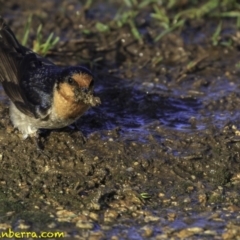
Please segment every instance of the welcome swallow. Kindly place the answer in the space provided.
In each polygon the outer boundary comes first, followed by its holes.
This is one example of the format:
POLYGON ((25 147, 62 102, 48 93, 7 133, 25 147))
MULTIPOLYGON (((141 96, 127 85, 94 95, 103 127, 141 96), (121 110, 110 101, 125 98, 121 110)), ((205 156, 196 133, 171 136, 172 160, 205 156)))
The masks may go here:
POLYGON ((82 66, 59 67, 47 59, 40 56, 29 49, 21 45, 16 38, 14 34, 4 21, 0 16, 0 80, 5 91, 10 100, 10 118, 14 126, 20 130, 24 138, 31 136, 37 136, 38 129, 50 129, 61 128, 69 125, 76 121, 89 107, 100 104, 100 99, 93 96, 94 79, 92 73, 86 68, 82 66))

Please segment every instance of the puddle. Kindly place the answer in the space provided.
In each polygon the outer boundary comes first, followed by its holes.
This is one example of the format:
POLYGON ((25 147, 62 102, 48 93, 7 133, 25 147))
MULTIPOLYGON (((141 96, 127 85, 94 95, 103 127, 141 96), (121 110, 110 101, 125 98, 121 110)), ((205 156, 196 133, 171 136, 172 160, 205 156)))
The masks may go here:
POLYGON ((89 134, 97 130, 98 131, 111 130, 117 128, 122 130, 125 139, 127 139, 130 132, 130 139, 136 141, 141 140, 144 133, 146 137, 150 134, 155 134, 151 126, 157 127, 157 124, 175 129, 188 130, 192 128, 189 119, 199 117, 199 111, 202 105, 200 101, 196 99, 187 97, 183 98, 180 93, 170 94, 166 91, 162 91, 157 92, 154 88, 149 89, 147 88, 141 90, 135 81, 133 84, 126 80, 122 79, 116 79, 112 80, 110 77, 109 81, 99 82, 100 87, 96 87, 95 94, 101 98, 102 104, 95 109, 91 110, 87 113, 78 121, 78 125, 83 127, 81 129, 84 133, 89 134), (95 120, 97 128, 93 129, 92 122, 95 119, 88 119, 97 115, 98 116, 95 120))

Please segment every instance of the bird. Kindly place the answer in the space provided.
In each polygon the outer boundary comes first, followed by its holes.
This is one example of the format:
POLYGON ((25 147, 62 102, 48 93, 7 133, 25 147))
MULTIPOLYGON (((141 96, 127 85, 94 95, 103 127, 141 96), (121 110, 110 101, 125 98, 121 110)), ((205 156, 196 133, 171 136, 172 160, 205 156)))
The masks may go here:
POLYGON ((93 92, 94 86, 94 77, 90 70, 83 66, 72 66, 64 67, 58 66, 48 59, 21 45, 10 28, 6 23, 4 19, 0 16, 0 81, 6 94, 10 101, 10 118, 14 128, 17 128, 22 134, 23 139, 29 137, 38 137, 40 129, 57 129, 65 127, 73 123, 78 119, 91 107, 99 105, 101 102, 100 98, 95 96, 93 92))

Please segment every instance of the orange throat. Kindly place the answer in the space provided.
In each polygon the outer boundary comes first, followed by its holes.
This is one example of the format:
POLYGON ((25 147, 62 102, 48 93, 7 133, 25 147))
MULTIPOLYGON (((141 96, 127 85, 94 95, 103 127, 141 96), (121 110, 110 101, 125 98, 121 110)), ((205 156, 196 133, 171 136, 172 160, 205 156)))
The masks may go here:
POLYGON ((68 85, 64 83, 60 85, 62 86, 59 90, 55 89, 53 99, 53 105, 57 116, 62 119, 76 119, 82 115, 89 107, 89 106, 84 103, 78 102, 75 101, 75 98, 73 89, 68 85))

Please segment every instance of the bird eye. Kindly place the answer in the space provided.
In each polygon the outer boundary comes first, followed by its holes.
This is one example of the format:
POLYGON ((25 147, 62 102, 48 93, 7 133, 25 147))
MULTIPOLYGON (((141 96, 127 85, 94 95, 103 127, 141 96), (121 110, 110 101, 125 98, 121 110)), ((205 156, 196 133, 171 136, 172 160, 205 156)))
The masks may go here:
POLYGON ((70 77, 67 79, 67 80, 70 85, 72 85, 74 83, 74 79, 70 77))

